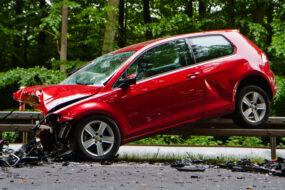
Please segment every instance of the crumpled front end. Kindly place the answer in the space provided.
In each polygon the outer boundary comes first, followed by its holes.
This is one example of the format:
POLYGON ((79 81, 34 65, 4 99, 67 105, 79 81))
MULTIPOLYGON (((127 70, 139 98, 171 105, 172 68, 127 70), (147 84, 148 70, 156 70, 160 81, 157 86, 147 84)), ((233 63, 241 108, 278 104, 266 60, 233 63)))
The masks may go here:
POLYGON ((17 101, 25 103, 38 110, 42 111, 44 115, 66 106, 70 104, 88 97, 95 94, 99 92, 102 87, 98 87, 81 85, 39 85, 41 86, 26 87, 14 93, 14 97, 17 101))
POLYGON ((31 87, 26 87, 28 88, 22 88, 22 89, 18 91, 13 94, 14 98, 14 99, 18 101, 29 105, 34 108, 43 112, 45 112, 44 106, 40 103, 40 97, 42 96, 42 92, 41 89, 37 89, 37 87, 34 87, 32 90, 31 87))
POLYGON ((54 113, 54 112, 67 106, 74 103, 89 97, 99 92, 102 87, 89 86, 83 85, 41 85, 39 86, 27 87, 20 90, 14 93, 14 98, 18 101, 29 105, 34 108, 43 112, 44 117, 34 128, 35 131, 37 131, 37 137, 40 138, 40 141, 45 150, 55 154, 63 153, 69 150, 69 135, 74 121, 59 122, 60 120, 60 115, 54 113))

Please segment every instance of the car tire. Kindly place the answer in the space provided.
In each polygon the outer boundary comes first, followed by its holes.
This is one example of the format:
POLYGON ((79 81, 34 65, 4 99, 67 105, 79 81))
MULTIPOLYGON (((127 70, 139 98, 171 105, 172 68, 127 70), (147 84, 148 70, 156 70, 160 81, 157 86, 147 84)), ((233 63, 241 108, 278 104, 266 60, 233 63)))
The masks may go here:
POLYGON ((248 128, 252 128, 261 127, 267 120, 269 116, 270 110, 270 103, 269 98, 266 92, 261 88, 257 86, 253 85, 249 85, 240 90, 237 95, 236 100, 236 107, 235 111, 233 115, 233 120, 235 123, 241 127, 248 128))
POLYGON ((91 160, 96 161, 101 161, 112 160, 117 152, 119 148, 121 141, 121 137, 119 129, 116 123, 111 119, 107 117, 99 115, 94 115, 78 121, 72 137, 72 147, 76 157, 83 159, 91 160))

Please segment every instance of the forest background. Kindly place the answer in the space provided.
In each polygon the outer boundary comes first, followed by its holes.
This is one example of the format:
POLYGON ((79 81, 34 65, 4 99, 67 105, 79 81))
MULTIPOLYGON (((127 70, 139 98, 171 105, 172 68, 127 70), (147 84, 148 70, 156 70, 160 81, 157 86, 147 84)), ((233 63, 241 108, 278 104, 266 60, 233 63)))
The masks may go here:
MULTIPOLYGON (((285 116, 285 0, 160 0, 63 0, 0 0, 0 110, 10 110, 18 107, 17 102, 13 100, 12 93, 16 91, 22 86, 29 86, 41 84, 56 84, 63 80, 69 72, 103 54, 122 47, 152 39, 174 35, 201 31, 225 29, 237 29, 265 52, 269 58, 271 67, 276 76, 278 88, 276 97, 272 104, 271 116, 285 116)), ((183 144, 222 145, 246 145, 251 146, 268 144, 268 139, 253 137, 195 137, 169 136, 159 135, 152 138, 144 139, 136 143, 183 144)), ((21 137, 16 133, 2 133, 2 136, 14 140, 21 137)), ((279 145, 284 146, 285 138, 278 140, 279 145)))

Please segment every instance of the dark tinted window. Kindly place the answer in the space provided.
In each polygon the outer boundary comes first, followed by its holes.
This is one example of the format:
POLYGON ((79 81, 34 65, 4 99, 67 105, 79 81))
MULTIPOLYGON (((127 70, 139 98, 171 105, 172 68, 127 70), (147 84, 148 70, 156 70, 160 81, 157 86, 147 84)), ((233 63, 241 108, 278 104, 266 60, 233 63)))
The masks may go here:
POLYGON ((230 42, 223 37, 221 36, 206 36, 204 37, 190 38, 192 50, 196 58, 196 63, 224 56, 229 55, 233 53, 234 49, 230 42))
POLYGON ((178 40, 174 41, 164 44, 160 45, 151 49, 142 55, 128 70, 127 76, 128 75, 136 74, 137 80, 139 80, 176 69, 184 66, 189 65, 189 57, 188 48, 184 40, 178 40))

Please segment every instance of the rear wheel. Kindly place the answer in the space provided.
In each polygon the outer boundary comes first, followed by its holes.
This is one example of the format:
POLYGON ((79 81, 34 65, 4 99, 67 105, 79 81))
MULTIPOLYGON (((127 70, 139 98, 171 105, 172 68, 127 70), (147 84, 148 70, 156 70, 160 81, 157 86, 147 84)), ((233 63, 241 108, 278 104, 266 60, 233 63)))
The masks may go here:
POLYGON ((114 121, 107 117, 103 116, 91 116, 80 121, 79 121, 74 132, 73 137, 73 147, 76 154, 84 158, 96 161, 110 160, 113 159, 119 148, 121 139, 120 133, 118 127, 114 121))
POLYGON ((242 127, 251 128, 260 126, 266 122, 268 118, 270 110, 270 103, 269 98, 267 94, 263 89, 259 87, 254 85, 250 85, 245 87, 241 90, 238 92, 236 100, 236 110, 233 117, 234 122, 238 125, 242 127))

